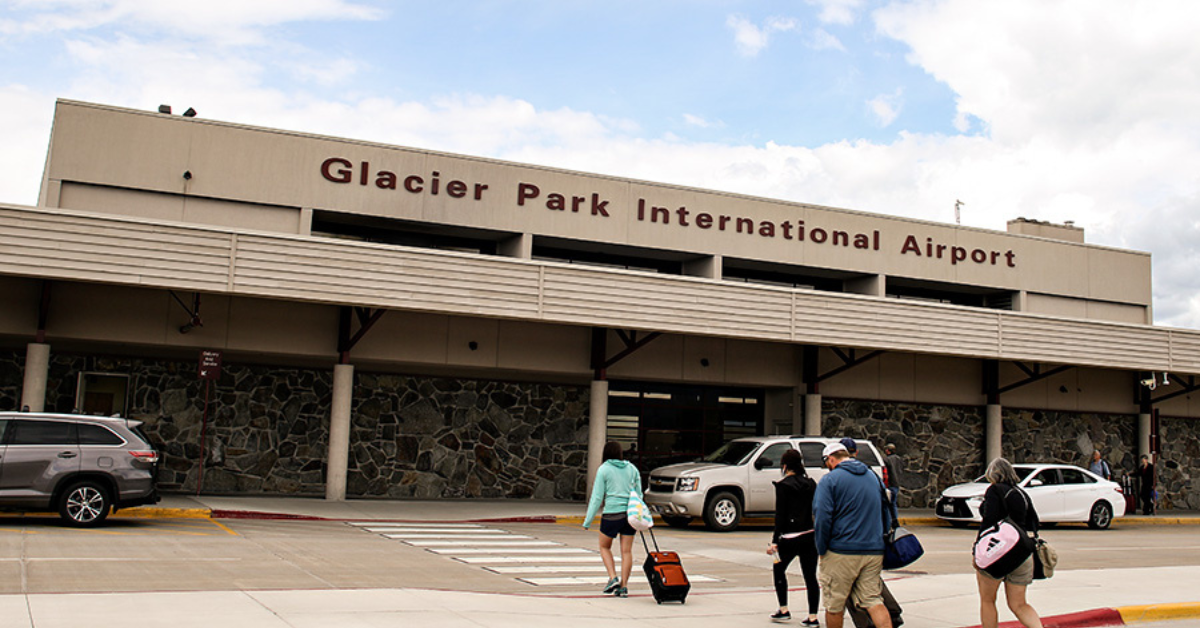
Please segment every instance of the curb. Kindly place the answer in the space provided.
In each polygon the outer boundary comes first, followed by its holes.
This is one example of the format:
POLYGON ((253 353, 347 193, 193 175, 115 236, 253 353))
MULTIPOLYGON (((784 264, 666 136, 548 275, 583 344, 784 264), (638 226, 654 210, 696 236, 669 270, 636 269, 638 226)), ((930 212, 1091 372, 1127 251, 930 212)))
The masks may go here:
MULTIPOLYGON (((1040 618, 1044 628, 1096 628, 1127 625, 1139 623, 1178 620, 1200 618, 1200 602, 1161 604, 1105 608, 1040 618)), ((997 628, 1022 628, 1022 624, 1018 621, 1001 622, 997 628)), ((981 628, 978 624, 968 628, 981 628)))

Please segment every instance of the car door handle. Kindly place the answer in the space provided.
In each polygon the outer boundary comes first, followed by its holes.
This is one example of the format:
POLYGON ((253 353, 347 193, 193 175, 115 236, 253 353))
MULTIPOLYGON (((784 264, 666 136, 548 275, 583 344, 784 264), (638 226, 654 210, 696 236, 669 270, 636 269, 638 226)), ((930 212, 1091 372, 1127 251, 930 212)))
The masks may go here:
POLYGON ((63 458, 75 458, 78 454, 74 452, 68 451, 64 451, 59 454, 58 457, 63 458))

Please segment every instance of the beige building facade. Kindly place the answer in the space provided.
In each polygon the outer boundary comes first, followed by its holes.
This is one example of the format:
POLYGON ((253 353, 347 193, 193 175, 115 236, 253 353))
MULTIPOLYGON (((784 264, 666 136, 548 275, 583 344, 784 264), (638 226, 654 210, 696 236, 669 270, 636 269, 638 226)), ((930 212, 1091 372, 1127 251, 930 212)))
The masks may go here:
MULTIPOLYGON (((1153 326, 1150 255, 1085 243, 1081 229, 1017 219, 1002 232, 84 103, 59 101, 38 207, 0 205, 0 340, 10 353, 0 386, 0 403, 38 408, 121 412, 144 419, 167 451, 168 485, 198 489, 203 468, 212 491, 371 496, 581 498, 605 440, 620 439, 643 468, 696 456, 737 435, 788 432, 865 437, 895 442, 908 461, 907 503, 927 507, 946 484, 970 477, 993 455, 1080 463, 1094 446, 1123 468, 1152 450, 1182 461, 1187 451, 1166 451, 1168 433, 1195 436, 1200 400, 1191 397, 1200 367, 1200 332, 1153 326), (217 379, 199 379, 199 352, 220 354, 217 379)), ((1168 495, 1178 505, 1200 506, 1189 471, 1176 467, 1168 495)))

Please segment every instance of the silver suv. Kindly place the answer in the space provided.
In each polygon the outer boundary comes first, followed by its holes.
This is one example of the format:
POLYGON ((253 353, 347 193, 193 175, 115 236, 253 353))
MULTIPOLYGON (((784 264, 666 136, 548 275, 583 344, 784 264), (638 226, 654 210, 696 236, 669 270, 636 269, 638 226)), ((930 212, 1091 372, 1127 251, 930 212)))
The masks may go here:
POLYGON ((68 524, 83 527, 99 525, 111 512, 119 508, 157 503, 160 499, 155 486, 159 455, 139 428, 141 422, 127 419, 65 414, 0 412, 0 508, 7 510, 56 510, 68 524))
MULTIPOLYGON (((773 482, 781 478, 780 459, 787 449, 797 449, 801 453, 807 474, 818 482, 827 472, 822 463, 822 450, 826 445, 841 440, 837 438, 780 435, 743 438, 730 441, 708 456, 696 462, 666 466, 651 471, 645 501, 669 525, 678 527, 687 526, 695 516, 701 516, 710 530, 729 531, 737 528, 743 516, 775 516, 775 493, 773 482)), ((856 439, 857 457, 882 478, 883 469, 878 451, 870 441, 856 439)))

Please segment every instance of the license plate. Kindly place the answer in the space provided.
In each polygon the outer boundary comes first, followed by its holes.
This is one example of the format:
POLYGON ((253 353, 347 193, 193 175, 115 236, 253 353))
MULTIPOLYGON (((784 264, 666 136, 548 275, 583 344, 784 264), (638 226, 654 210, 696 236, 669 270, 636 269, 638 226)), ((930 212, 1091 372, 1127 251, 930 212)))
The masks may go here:
POLYGON ((947 503, 942 505, 941 509, 944 514, 954 514, 954 509, 952 504, 947 503))

